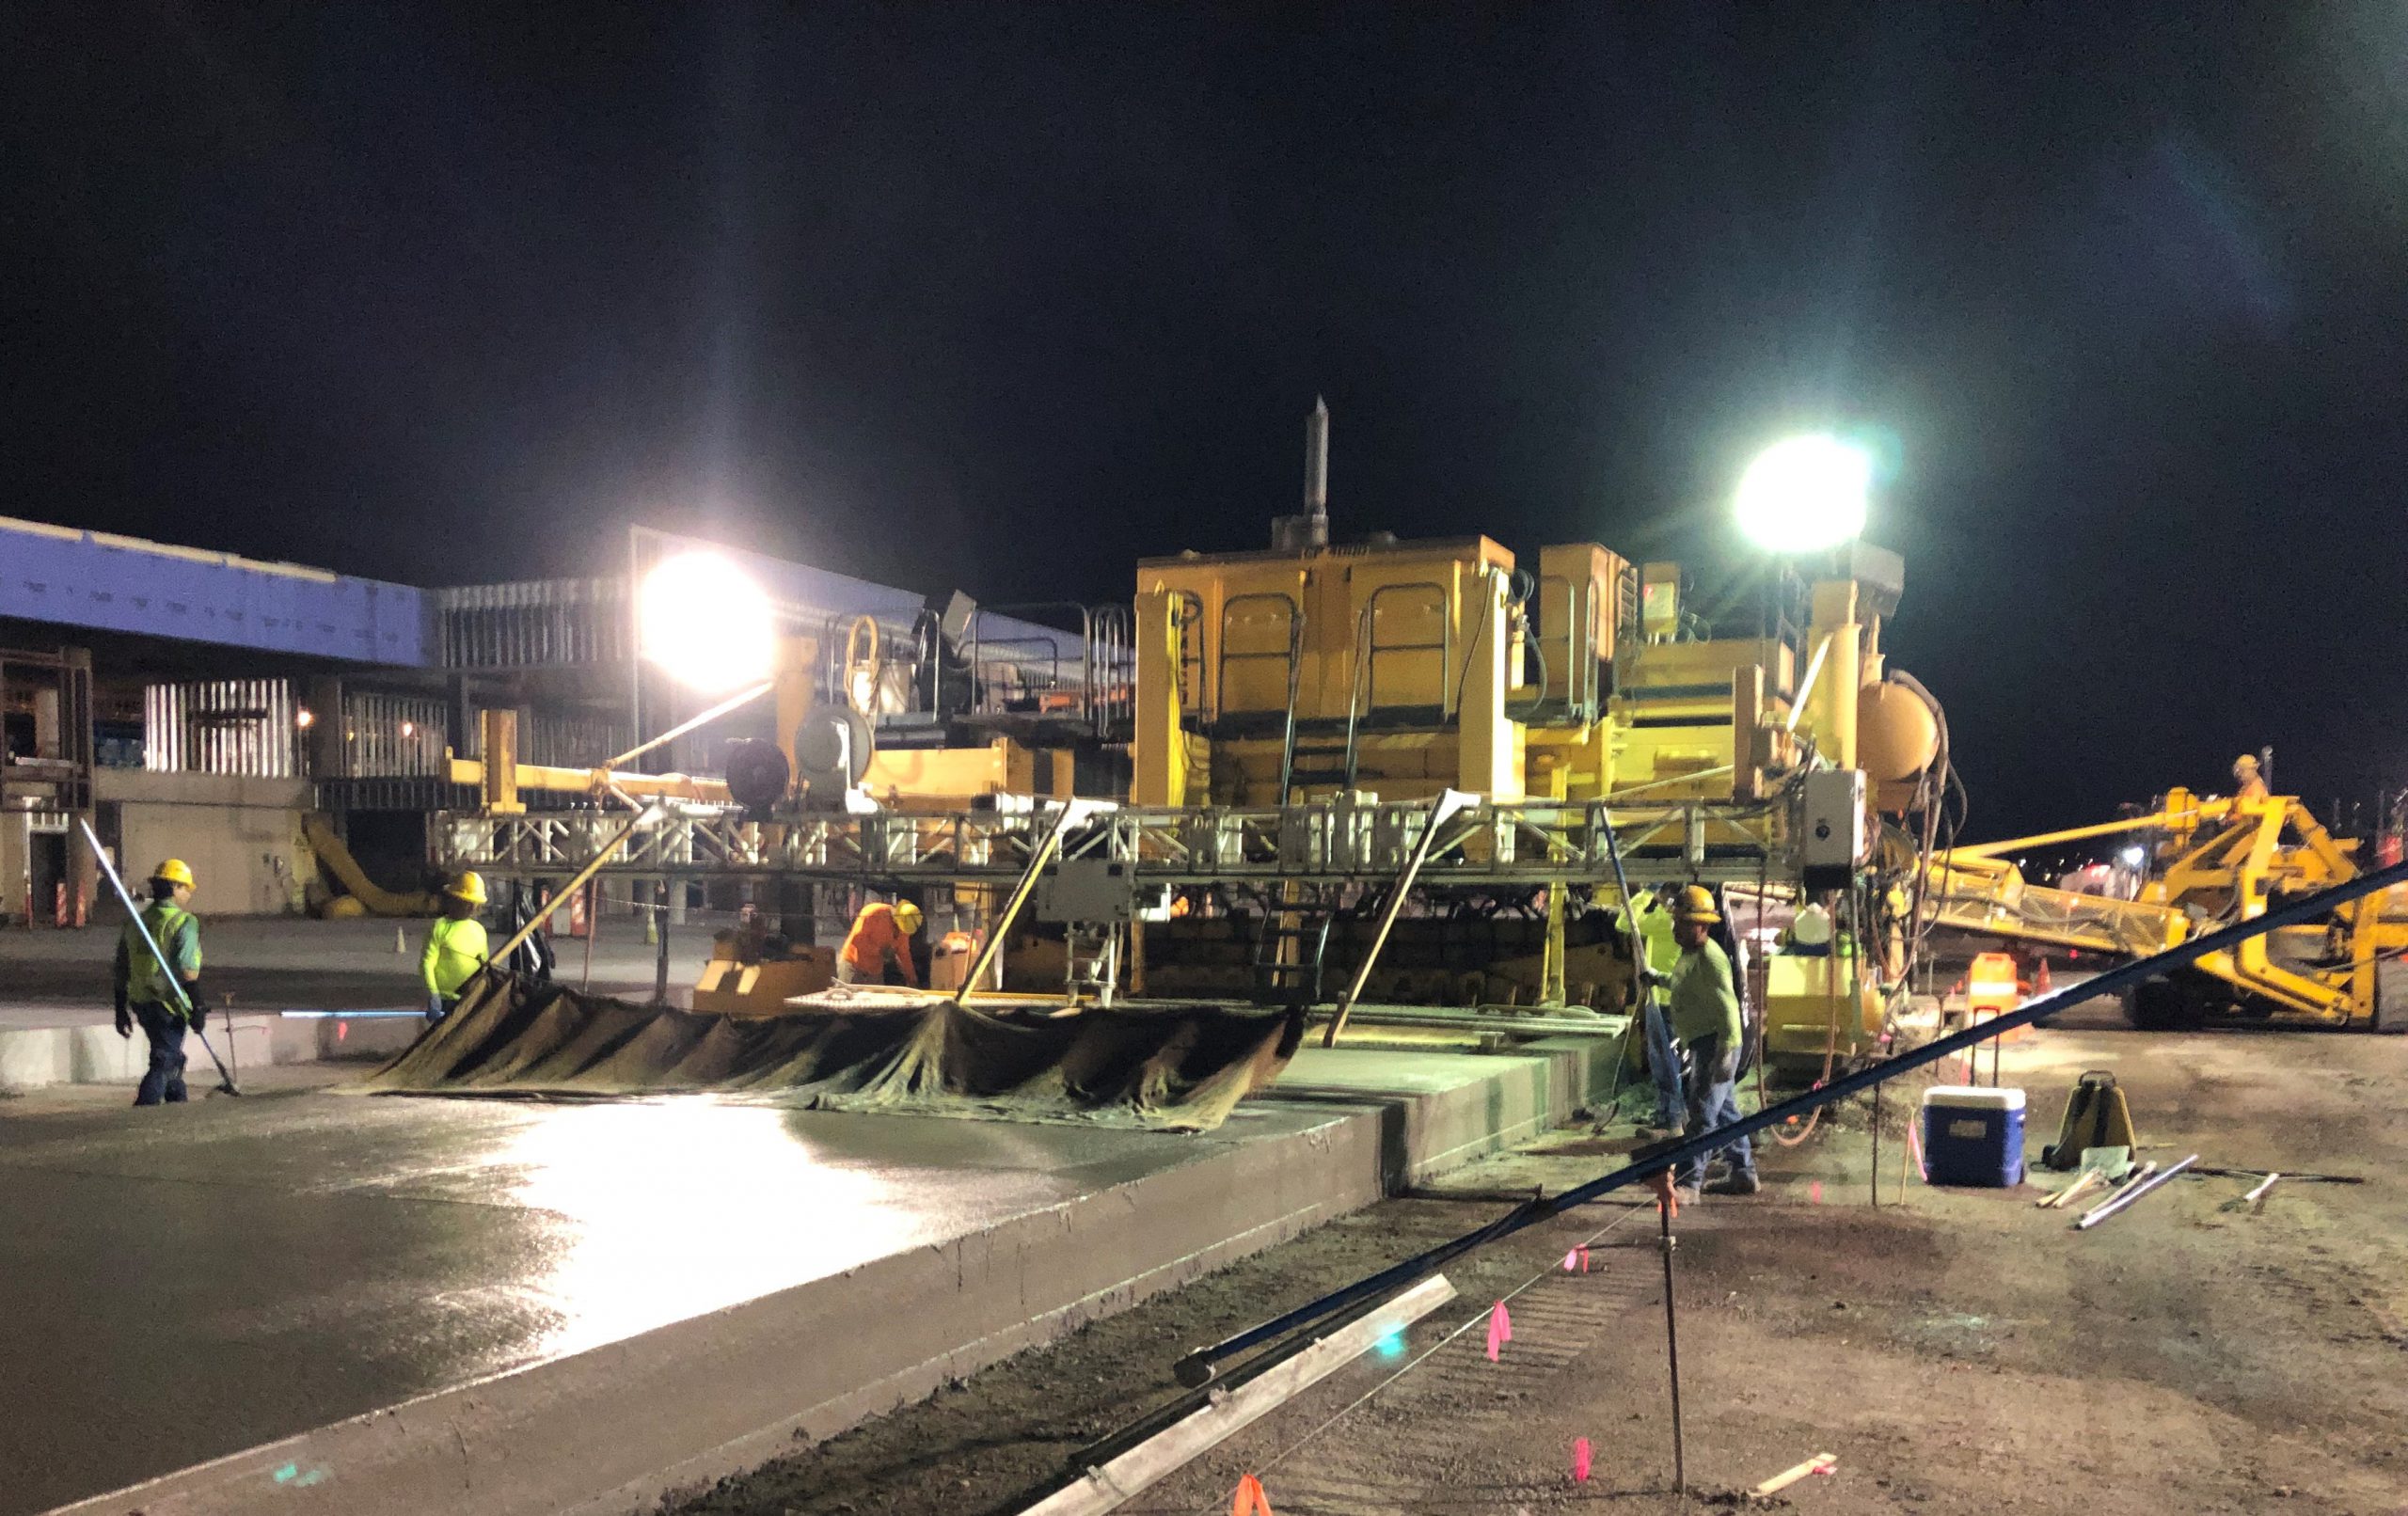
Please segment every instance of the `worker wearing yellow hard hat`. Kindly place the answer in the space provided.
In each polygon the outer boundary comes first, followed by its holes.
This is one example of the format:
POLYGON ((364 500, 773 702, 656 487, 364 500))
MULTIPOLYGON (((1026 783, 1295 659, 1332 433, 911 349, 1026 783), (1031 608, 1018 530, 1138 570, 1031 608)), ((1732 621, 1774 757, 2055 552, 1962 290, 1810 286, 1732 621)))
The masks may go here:
POLYGON ((911 949, 911 940, 923 925, 923 914, 917 904, 905 899, 892 904, 873 901, 861 909, 839 953, 834 970, 837 982, 845 984, 879 984, 891 982, 887 977, 890 964, 899 973, 899 983, 917 988, 919 982, 911 949))
MULTIPOLYGON (((1731 958, 1712 934, 1722 919, 1710 890, 1692 884, 1681 892, 1673 907, 1673 929, 1682 954, 1671 973, 1668 1001, 1671 1030, 1685 1055, 1687 1129, 1692 1136, 1735 1122, 1740 1116, 1735 1096, 1744 1032, 1731 958)), ((1674 1176, 1674 1184, 1689 1193, 1751 1195, 1760 1189, 1750 1141, 1743 1135, 1718 1151, 1688 1160, 1674 1176), (1710 1157, 1726 1158, 1730 1168, 1720 1178, 1705 1183, 1704 1164, 1710 1157)))
POLYGON ((420 975, 426 997, 426 1019, 433 1024, 455 1009, 467 984, 485 964, 488 949, 486 932, 477 914, 488 898, 483 879, 476 872, 465 872, 448 883, 442 892, 443 915, 431 924, 420 958, 420 975))
POLYGON ((149 883, 152 901, 140 911, 140 927, 130 920, 120 934, 113 970, 116 1031, 129 1039, 137 1020, 148 1038, 150 1058, 135 1101, 137 1106, 186 1102, 182 1043, 187 1030, 200 1030, 207 1018, 198 987, 202 959, 198 921, 187 908, 196 886, 193 872, 183 861, 169 857, 153 870, 149 883))

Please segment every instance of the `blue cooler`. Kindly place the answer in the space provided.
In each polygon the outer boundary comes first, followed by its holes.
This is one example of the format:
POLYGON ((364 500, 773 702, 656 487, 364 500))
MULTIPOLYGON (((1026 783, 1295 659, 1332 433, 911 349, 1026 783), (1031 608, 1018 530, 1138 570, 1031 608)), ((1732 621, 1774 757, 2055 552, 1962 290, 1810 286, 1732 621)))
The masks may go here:
POLYGON ((1980 1187, 2012 1187, 2021 1182, 2024 1170, 2024 1092, 2019 1088, 1932 1086, 1923 1096, 1921 1114, 1926 1181, 1932 1184, 1980 1187))

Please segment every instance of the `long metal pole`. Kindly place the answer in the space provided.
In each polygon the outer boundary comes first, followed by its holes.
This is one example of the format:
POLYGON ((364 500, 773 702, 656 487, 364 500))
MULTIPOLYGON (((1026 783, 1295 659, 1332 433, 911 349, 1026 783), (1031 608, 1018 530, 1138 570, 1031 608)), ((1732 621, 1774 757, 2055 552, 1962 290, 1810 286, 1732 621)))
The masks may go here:
POLYGON ((2074 1224, 2075 1230, 2087 1230, 2120 1211, 2195 1164, 2201 1155, 2195 1153, 2140 1183, 2131 1186, 2082 1216, 2074 1224))
MULTIPOLYGON (((191 1000, 171 968, 113 863, 109 860, 88 820, 79 815, 76 820, 99 864, 153 959, 168 970, 164 976, 174 992, 188 1026, 195 1011, 191 1000)), ((240 1095, 232 1076, 201 1028, 192 1028, 220 1073, 223 1088, 229 1093, 240 1095)))
POLYGON ((692 731, 759 699, 775 688, 775 681, 767 681, 731 697, 661 734, 609 759, 598 766, 605 769, 614 769, 692 731))
POLYGON ((565 887, 552 895, 524 926, 518 929, 500 948, 488 955, 487 967, 506 962, 513 952, 532 935, 573 892, 590 881, 639 827, 657 813, 657 808, 648 808, 634 816, 576 874, 565 887))
POLYGON ((1450 789, 1442 792, 1433 806, 1423 831, 1385 908, 1376 933, 1365 955, 1324 1034, 1323 1047, 1331 1048, 1344 1028, 1354 1003, 1359 999, 1417 876, 1433 850, 1438 830, 1454 813, 1470 803, 1470 797, 1450 789))
POLYGON ((671 970, 670 928, 673 917, 669 908, 671 892, 684 890, 684 881, 663 876, 658 885, 656 903, 657 954, 654 1004, 663 1006, 668 1003, 668 986, 671 970))
POLYGON ((598 883, 590 880, 585 886, 586 910, 586 940, 584 947, 584 963, 580 988, 581 992, 590 992, 595 937, 597 937, 602 904, 598 883))
POLYGON ((1670 1401, 1675 1469, 1675 1492, 1686 1495, 1685 1448, 1677 1342, 1676 1303, 1674 1289, 1674 1253, 1677 1241, 1671 1229, 1671 1203, 1659 1201, 1660 1247, 1662 1259, 1670 1385, 1670 1401))
POLYGON ((2147 958, 2137 959, 1964 1030, 1872 1065, 1714 1129, 1656 1147, 1633 1163, 1550 1197, 1534 1199, 1489 1224, 1189 1355, 1181 1364, 1182 1382, 1202 1382, 1212 1365, 1330 1313, 1415 1280, 1479 1246, 1520 1230, 1788 1120, 1872 1088, 1910 1070, 1965 1052, 1984 1041, 2064 1010, 2079 1001, 2111 994, 2282 927, 2314 920, 2336 908, 2408 881, 2408 860, 2268 909, 2262 915, 2218 929, 2147 958))
POLYGON ((952 997, 954 1005, 962 1006, 1002 949, 1003 939, 1032 892, 1044 865, 1058 849, 1074 818, 1085 809, 1074 800, 1065 799, 1058 818, 1035 849, 1006 906, 990 925, 988 936, 965 978, 952 997))

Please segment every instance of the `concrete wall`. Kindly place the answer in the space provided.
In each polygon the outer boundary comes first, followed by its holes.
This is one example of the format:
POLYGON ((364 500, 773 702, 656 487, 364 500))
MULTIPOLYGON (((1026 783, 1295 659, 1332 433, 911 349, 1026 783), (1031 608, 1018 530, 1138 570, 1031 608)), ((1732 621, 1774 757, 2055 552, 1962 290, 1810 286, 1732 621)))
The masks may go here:
POLYGON ((180 857, 191 866, 197 877, 196 908, 211 916, 299 913, 307 886, 317 878, 316 862, 301 833, 301 818, 312 800, 308 781, 183 773, 162 773, 113 768, 97 772, 97 799, 119 808, 121 863, 132 886, 163 859, 180 857))

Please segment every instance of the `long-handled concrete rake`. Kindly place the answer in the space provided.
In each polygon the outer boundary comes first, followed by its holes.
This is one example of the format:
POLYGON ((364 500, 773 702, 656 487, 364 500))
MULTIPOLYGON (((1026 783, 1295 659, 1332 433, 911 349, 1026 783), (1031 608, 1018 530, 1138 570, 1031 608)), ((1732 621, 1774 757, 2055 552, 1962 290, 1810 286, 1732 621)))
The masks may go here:
MULTIPOLYGON (((168 961, 153 938, 140 911, 88 822, 79 817, 79 826, 101 868, 155 960, 164 965, 168 961)), ((192 1027, 220 1075, 219 1092, 231 1096, 241 1095, 226 1064, 220 1059, 203 1030, 196 1025, 192 1027)), ((164 976, 174 990, 188 1025, 194 1023, 194 1006, 182 985, 171 971, 164 976)))

